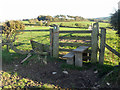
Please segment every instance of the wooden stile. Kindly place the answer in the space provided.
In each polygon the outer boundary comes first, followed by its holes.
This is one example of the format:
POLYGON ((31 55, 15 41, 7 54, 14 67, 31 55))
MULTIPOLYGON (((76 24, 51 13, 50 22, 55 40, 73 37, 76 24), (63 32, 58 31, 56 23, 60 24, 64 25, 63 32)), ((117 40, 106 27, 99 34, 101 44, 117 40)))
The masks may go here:
POLYGON ((103 64, 104 60, 105 47, 105 43, 106 35, 106 29, 102 28, 101 31, 101 35, 100 39, 101 37, 100 46, 99 59, 99 63, 102 64, 103 64))
POLYGON ((74 36, 70 37, 59 37, 59 39, 65 39, 78 40, 91 40, 91 36, 81 36, 75 37, 77 36, 74 36))
POLYGON ((59 31, 59 33, 92 33, 92 30, 76 30, 74 31, 59 31))
POLYGON ((55 25, 53 29, 53 57, 58 58, 59 56, 59 26, 57 25, 55 25))
POLYGON ((89 48, 88 46, 79 46, 79 47, 73 50, 73 51, 75 54, 75 65, 78 66, 82 67, 83 59, 83 52, 89 48))
POLYGON ((91 57, 91 61, 92 63, 96 63, 97 62, 97 58, 98 46, 98 37, 99 31, 99 27, 98 23, 94 23, 96 24, 93 24, 92 37, 92 41, 91 45, 92 49, 90 50, 92 50, 91 57))
POLYGON ((50 55, 52 58, 53 54, 53 29, 50 29, 50 55))
POLYGON ((81 46, 91 46, 91 44, 89 42, 88 44, 82 43, 60 43, 58 44, 62 47, 63 46, 78 46, 76 47, 81 46))

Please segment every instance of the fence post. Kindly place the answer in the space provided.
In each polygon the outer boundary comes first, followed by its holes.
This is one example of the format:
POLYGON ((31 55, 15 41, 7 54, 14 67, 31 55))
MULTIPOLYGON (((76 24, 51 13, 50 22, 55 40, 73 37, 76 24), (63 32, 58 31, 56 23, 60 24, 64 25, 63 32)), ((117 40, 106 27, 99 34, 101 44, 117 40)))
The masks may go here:
POLYGON ((53 54, 53 29, 50 29, 50 55, 52 58, 53 54))
POLYGON ((99 64, 103 64, 104 60, 105 47, 105 43, 106 35, 106 29, 102 28, 101 27, 101 31, 100 42, 100 46, 99 59, 99 64))
POLYGON ((91 50, 92 50, 91 57, 91 61, 92 63, 96 63, 97 62, 97 58, 98 48, 98 40, 99 28, 99 24, 97 23, 95 23, 93 24, 92 37, 91 50))
POLYGON ((53 57, 58 58, 59 56, 59 26, 58 25, 54 25, 53 32, 53 57))

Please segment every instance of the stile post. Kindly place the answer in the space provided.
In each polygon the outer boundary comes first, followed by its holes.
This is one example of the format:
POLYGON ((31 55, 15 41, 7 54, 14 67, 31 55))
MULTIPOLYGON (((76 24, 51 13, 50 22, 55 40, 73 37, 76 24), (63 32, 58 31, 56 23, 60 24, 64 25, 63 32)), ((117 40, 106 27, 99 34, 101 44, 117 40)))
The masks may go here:
POLYGON ((96 63, 97 62, 97 58, 98 48, 98 40, 99 30, 99 26, 98 22, 96 23, 94 23, 93 26, 92 34, 92 38, 91 41, 92 39, 91 46, 91 51, 92 49, 91 57, 91 61, 92 63, 96 63))
POLYGON ((59 26, 58 25, 54 25, 53 32, 53 57, 58 58, 59 56, 59 26))
POLYGON ((83 61, 82 62, 83 56, 82 58, 82 53, 77 53, 79 52, 75 53, 75 66, 79 66, 82 67, 83 61))
POLYGON ((52 58, 53 54, 53 29, 50 29, 50 55, 52 58))
POLYGON ((103 64, 104 60, 105 47, 105 43, 106 35, 106 29, 102 28, 101 29, 101 33, 100 42, 100 46, 99 59, 99 64, 103 64))

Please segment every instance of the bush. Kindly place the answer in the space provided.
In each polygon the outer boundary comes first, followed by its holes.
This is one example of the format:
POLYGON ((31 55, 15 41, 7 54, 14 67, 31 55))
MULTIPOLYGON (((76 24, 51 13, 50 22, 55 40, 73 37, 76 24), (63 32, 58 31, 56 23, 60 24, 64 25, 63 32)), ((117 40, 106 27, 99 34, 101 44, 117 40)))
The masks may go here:
POLYGON ((78 23, 75 23, 75 26, 78 26, 78 23))
POLYGON ((20 33, 16 31, 19 30, 23 30, 25 28, 24 24, 20 21, 10 20, 12 21, 8 21, 4 23, 2 28, 3 32, 3 36, 2 41, 4 43, 10 43, 15 41, 17 33, 20 33))
POLYGON ((117 11, 113 14, 112 14, 110 23, 116 30, 117 28, 117 35, 118 33, 120 37, 120 9, 117 11))
POLYGON ((83 27, 82 23, 76 23, 74 24, 78 27, 83 27))
POLYGON ((89 24, 85 24, 79 23, 75 23, 75 26, 82 28, 88 28, 89 26, 89 24))

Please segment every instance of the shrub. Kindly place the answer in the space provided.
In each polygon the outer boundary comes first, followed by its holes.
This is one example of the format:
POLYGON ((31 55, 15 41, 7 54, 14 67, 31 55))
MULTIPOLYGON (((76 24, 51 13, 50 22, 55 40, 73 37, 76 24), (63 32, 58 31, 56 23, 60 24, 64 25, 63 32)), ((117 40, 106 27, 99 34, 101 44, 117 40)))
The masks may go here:
POLYGON ((116 29, 117 29, 117 35, 118 33, 120 37, 120 9, 117 11, 113 14, 112 14, 110 23, 111 23, 112 26, 116 29))
POLYGON ((75 23, 75 26, 78 26, 78 23, 75 23))
POLYGON ((76 23, 74 24, 78 27, 83 27, 82 23, 76 23))
MULTIPOLYGON (((15 41, 17 33, 18 33, 17 30, 23 30, 25 28, 24 24, 20 21, 10 20, 12 21, 8 21, 4 23, 2 28, 3 32, 3 36, 2 41, 4 43, 11 43, 15 41)), ((8 47, 8 46, 7 45, 7 47, 8 47)), ((7 50, 8 50, 8 49, 7 48, 7 50)))

